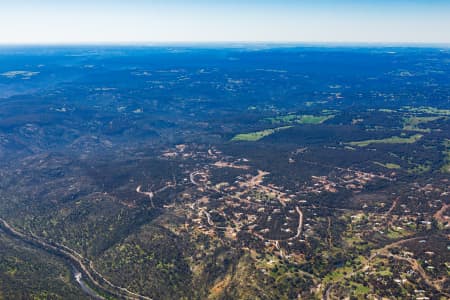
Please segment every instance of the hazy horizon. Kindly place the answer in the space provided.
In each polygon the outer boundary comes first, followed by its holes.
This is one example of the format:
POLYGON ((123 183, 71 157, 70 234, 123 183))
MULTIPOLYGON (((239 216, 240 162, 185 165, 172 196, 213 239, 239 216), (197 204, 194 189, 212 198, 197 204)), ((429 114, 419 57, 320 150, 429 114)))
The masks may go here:
POLYGON ((33 48, 46 47, 66 47, 71 48, 95 46, 93 47, 144 47, 153 48, 162 47, 213 48, 244 48, 248 47, 259 48, 294 48, 298 47, 325 48, 415 48, 450 48, 450 42, 393 42, 389 43, 385 42, 316 42, 294 41, 288 42, 266 41, 176 41, 163 41, 159 42, 151 41, 140 41, 136 42, 128 41, 123 42, 119 41, 101 42, 93 42, 53 42, 31 43, 4 43, 0 42, 0 48, 25 48, 29 47, 33 48))
POLYGON ((6 45, 67 44, 118 44, 237 43, 353 44, 450 44, 450 2, 442 0, 420 1, 392 0, 372 1, 368 0, 358 1, 353 0, 333 1, 328 0, 304 1, 275 0, 211 1, 200 0, 184 1, 178 0, 154 1, 134 0, 125 2, 100 0, 58 1, 53 0, 33 1, 19 0, 3 4, 0 13, 0 44, 6 45))

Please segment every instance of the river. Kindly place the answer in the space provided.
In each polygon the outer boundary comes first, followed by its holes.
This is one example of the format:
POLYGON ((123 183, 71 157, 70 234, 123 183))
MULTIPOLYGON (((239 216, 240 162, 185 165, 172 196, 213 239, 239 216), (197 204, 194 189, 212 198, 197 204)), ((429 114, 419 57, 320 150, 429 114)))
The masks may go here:
POLYGON ((86 284, 82 279, 82 274, 73 264, 72 267, 72 273, 76 281, 84 292, 88 295, 94 299, 106 299, 97 293, 87 285, 86 284))

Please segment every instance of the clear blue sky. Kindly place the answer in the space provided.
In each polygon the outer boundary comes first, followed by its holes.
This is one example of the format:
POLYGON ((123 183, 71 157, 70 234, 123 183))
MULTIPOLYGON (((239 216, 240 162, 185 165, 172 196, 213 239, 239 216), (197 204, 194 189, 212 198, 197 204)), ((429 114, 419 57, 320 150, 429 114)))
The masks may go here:
POLYGON ((145 42, 222 42, 237 41, 260 42, 367 42, 402 43, 406 42, 421 43, 450 43, 450 0, 258 0, 120 0, 0 0, 0 44, 21 43, 62 43, 145 42))

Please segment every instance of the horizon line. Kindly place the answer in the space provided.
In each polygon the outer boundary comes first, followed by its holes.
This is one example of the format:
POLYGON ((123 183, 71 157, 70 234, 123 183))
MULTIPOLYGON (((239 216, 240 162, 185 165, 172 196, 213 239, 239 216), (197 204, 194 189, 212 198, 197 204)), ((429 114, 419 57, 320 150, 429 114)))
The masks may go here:
POLYGON ((64 42, 0 42, 0 47, 43 47, 50 46, 54 47, 63 46, 137 46, 145 47, 160 46, 206 46, 225 45, 233 47, 246 46, 244 45, 265 46, 275 46, 279 47, 288 46, 318 46, 365 47, 369 46, 390 47, 410 47, 425 48, 429 47, 434 48, 444 47, 445 48, 450 47, 450 42, 397 42, 375 41, 94 41, 64 42))

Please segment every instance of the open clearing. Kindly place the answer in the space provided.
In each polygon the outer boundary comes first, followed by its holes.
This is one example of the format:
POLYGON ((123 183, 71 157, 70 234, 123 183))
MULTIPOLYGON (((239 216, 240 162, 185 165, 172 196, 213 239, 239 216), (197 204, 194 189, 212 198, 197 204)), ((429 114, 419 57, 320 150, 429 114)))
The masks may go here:
POLYGON ((364 147, 368 146, 372 144, 411 144, 416 142, 420 140, 423 136, 422 134, 418 134, 405 138, 396 136, 388 138, 376 140, 375 139, 371 140, 359 141, 347 143, 352 146, 364 147))
POLYGON ((272 129, 269 129, 261 131, 248 133, 240 134, 236 135, 231 141, 257 141, 278 131, 288 129, 292 127, 293 126, 285 126, 276 128, 272 129))

